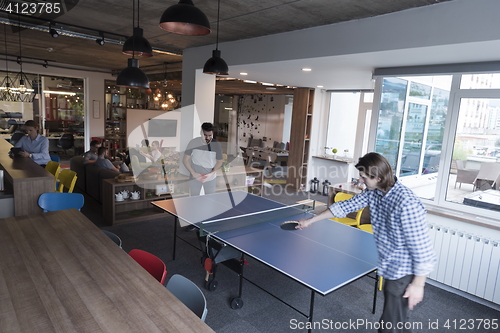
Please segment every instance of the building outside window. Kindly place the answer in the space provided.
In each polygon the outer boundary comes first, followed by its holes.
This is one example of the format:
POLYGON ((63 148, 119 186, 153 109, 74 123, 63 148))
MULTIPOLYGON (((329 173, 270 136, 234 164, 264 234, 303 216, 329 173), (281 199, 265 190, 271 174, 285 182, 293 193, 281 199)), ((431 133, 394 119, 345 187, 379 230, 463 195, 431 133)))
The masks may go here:
POLYGON ((500 139, 500 74, 456 74, 451 75, 408 77, 384 77, 379 92, 380 102, 374 150, 382 154, 389 160, 395 171, 396 176, 421 198, 449 208, 494 216, 490 213, 500 211, 500 139), (488 202, 485 197, 498 195, 497 201, 488 202), (485 177, 484 170, 490 170, 485 177))

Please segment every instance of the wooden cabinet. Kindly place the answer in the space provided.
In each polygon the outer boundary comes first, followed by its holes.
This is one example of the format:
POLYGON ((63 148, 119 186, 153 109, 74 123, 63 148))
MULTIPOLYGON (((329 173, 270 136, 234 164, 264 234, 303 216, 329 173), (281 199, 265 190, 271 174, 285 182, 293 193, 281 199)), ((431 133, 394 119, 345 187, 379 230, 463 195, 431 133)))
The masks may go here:
POLYGON ((290 143, 288 162, 288 174, 287 183, 291 185, 294 190, 301 190, 301 185, 305 186, 307 178, 307 171, 310 147, 310 140, 312 121, 312 117, 314 94, 314 89, 308 88, 296 88, 294 92, 294 98, 292 112, 292 119, 290 143))
POLYGON ((106 81, 106 108, 104 145, 109 148, 109 155, 112 157, 116 157, 116 152, 125 150, 127 146, 126 139, 126 135, 127 131, 126 124, 127 109, 143 109, 147 108, 147 101, 146 94, 144 89, 136 89, 120 87, 116 86, 109 81, 106 81))
MULTIPOLYGON (((162 216, 163 211, 150 204, 154 201, 189 196, 189 177, 179 174, 177 176, 173 175, 166 179, 160 174, 158 178, 151 180, 145 180, 139 179, 134 182, 119 182, 115 179, 104 179, 102 186, 103 203, 102 207, 104 220, 111 225, 129 222, 133 222, 162 216), (115 194, 125 190, 131 192, 140 192, 139 198, 135 200, 130 198, 120 201, 115 201, 115 194), (170 190, 165 194, 165 186, 170 190), (158 196, 157 191, 164 193, 158 196)), ((231 167, 228 172, 217 171, 216 192, 244 190, 257 195, 262 195, 263 177, 263 170, 240 166, 238 167, 231 167), (247 177, 253 178, 253 184, 247 186, 247 177)))

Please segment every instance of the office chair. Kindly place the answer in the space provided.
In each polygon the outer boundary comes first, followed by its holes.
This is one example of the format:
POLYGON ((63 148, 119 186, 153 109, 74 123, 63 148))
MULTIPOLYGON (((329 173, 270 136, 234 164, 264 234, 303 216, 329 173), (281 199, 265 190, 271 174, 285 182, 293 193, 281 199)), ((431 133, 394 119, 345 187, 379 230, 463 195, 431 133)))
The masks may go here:
POLYGON ((13 146, 24 136, 25 136, 25 133, 21 132, 15 132, 11 137, 10 142, 13 146))
POLYGON ((57 146, 62 149, 63 149, 65 155, 67 154, 67 150, 68 150, 74 147, 74 138, 73 134, 67 133, 66 133, 61 136, 61 137, 58 141, 58 142, 57 146))
POLYGON ((176 274, 171 277, 166 286, 167 289, 203 321, 205 321, 207 313, 207 306, 206 299, 202 291, 190 280, 179 274, 176 274))
POLYGON ((56 192, 52 193, 45 193, 41 194, 38 200, 38 205, 42 208, 44 212, 63 210, 68 209, 75 208, 79 210, 83 207, 84 203, 84 196, 79 193, 63 193, 56 192))
POLYGON ((167 273, 166 266, 162 260, 150 253, 142 250, 134 249, 129 252, 129 255, 147 271, 162 284, 164 284, 167 273))
POLYGON ((57 155, 50 155, 50 157, 52 161, 60 163, 60 157, 57 155))

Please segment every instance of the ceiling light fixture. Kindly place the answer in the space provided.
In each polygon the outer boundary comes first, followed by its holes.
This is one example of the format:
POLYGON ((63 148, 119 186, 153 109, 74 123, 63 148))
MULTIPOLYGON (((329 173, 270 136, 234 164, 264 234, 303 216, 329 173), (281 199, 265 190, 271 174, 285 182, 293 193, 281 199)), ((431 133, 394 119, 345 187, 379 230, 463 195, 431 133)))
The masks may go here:
POLYGON ((140 1, 138 0, 137 11, 137 27, 135 27, 135 1, 133 1, 133 35, 126 40, 124 44, 122 49, 122 53, 129 55, 134 55, 144 57, 149 57, 153 56, 153 51, 151 45, 146 38, 143 37, 143 29, 139 27, 140 9, 140 1))
POLYGON ((128 67, 121 71, 117 78, 116 84, 117 86, 133 88, 140 88, 149 89, 149 80, 146 75, 139 67, 139 63, 138 59, 132 58, 128 58, 128 67))
POLYGON ((96 39, 96 43, 101 46, 103 46, 105 43, 104 36, 102 32, 99 33, 100 37, 101 38, 96 39))
POLYGON ((21 34, 20 17, 18 13, 19 33, 19 53, 18 62, 20 66, 20 72, 16 76, 14 80, 14 86, 11 90, 13 94, 16 94, 15 100, 22 102, 32 102, 34 98, 34 90, 31 85, 30 81, 26 75, 23 71, 22 62, 22 53, 21 34))
MULTIPOLYGON (((139 61, 133 57, 136 52, 132 52, 132 58, 128 58, 128 67, 121 71, 117 78, 116 85, 118 86, 132 88, 139 88, 150 89, 149 80, 145 73, 139 68, 139 61)), ((135 8, 135 2, 133 2, 134 6, 135 8)), ((135 50, 135 45, 133 45, 133 46, 135 50)))
POLYGON ((313 70, 310 68, 302 68, 302 71, 309 72, 313 70))
POLYGON ((245 76, 249 74, 245 72, 241 72, 240 75, 241 75, 245 76))
POLYGON ((6 66, 6 75, 0 84, 0 100, 5 101, 13 101, 14 99, 14 95, 13 97, 11 89, 13 86, 13 81, 9 75, 8 63, 7 54, 8 54, 7 47, 7 40, 6 25, 4 25, 5 54, 6 66))
POLYGON ((205 64, 203 69, 203 73, 207 74, 224 75, 228 75, 228 66, 226 62, 221 58, 221 53, 218 49, 219 24, 220 18, 220 0, 218 0, 217 24, 216 43, 216 48, 213 52, 212 56, 205 64))
POLYGON ((48 94, 55 94, 71 96, 75 96, 76 94, 75 92, 59 91, 48 90, 44 90, 43 93, 48 94))
POLYGON ((171 6, 165 10, 160 19, 159 27, 164 30, 170 32, 183 35, 192 35, 197 36, 206 35, 211 33, 210 24, 206 15, 201 10, 194 6, 193 2, 190 0, 180 0, 178 4, 171 6))
POLYGON ((49 31, 50 35, 54 38, 56 38, 60 35, 59 34, 52 26, 52 23, 49 23, 49 31))

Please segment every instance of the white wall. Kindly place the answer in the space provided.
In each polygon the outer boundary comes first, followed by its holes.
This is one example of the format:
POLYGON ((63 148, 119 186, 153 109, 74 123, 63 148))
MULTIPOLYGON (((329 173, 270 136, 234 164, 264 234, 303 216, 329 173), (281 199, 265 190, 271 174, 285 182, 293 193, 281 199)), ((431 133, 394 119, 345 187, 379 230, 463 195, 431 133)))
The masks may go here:
POLYGON ((160 141, 163 140, 162 147, 175 147, 176 151, 181 151, 180 142, 181 112, 177 110, 167 112, 160 110, 151 110, 127 109, 127 147, 138 147, 142 146, 141 141, 148 138, 150 144, 156 140, 160 141), (147 135, 149 127, 149 119, 168 119, 177 120, 177 137, 150 137, 147 135))
MULTIPOLYGON (((327 134, 326 147, 337 148, 337 155, 342 156, 344 155, 344 150, 348 150, 347 155, 352 157, 355 145, 357 124, 361 93, 359 92, 353 92, 335 93, 335 92, 331 94, 330 105, 330 110, 328 118, 328 130, 327 134)), ((333 154, 330 150, 329 154, 333 154)))

